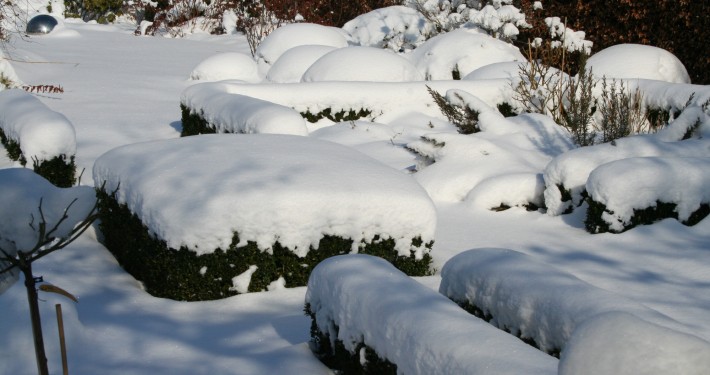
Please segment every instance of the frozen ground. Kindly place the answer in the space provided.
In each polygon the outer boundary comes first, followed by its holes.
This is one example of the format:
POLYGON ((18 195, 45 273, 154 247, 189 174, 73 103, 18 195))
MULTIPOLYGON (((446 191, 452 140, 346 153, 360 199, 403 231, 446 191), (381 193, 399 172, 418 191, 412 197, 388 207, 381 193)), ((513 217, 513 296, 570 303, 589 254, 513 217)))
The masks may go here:
MULTIPOLYGON (((96 241, 97 233, 89 232, 70 247, 38 261, 34 273, 80 297, 79 304, 43 292, 41 306, 50 371, 56 372, 60 366, 53 304, 62 302, 68 342, 70 372, 74 374, 307 374, 330 373, 308 351, 310 320, 302 313, 306 288, 294 288, 236 296, 219 301, 186 303, 154 298, 142 291, 140 284, 120 269, 112 255, 96 241)), ((65 115, 76 129, 78 167, 85 168, 82 184, 91 184, 93 162, 114 147, 145 141, 177 138, 181 127, 179 105, 183 90, 195 82, 189 80, 192 70, 204 59, 223 52, 249 52, 243 38, 198 36, 180 40, 133 36, 133 27, 91 25, 66 22, 64 33, 15 41, 9 52, 14 69, 25 84, 55 84, 63 86, 65 93, 39 96, 49 108, 65 115)), ((552 216, 517 208, 497 213, 463 202, 435 199, 438 216, 433 255, 436 269, 440 269, 448 259, 466 250, 483 247, 510 248, 566 271, 589 284, 624 297, 670 317, 700 338, 710 342, 710 295, 710 218, 693 227, 686 227, 672 219, 619 234, 589 235, 583 228, 583 209, 564 216, 552 216)), ((31 331, 24 288, 20 281, 0 296, 0 374, 32 374, 35 370, 31 331)), ((438 129, 447 129, 440 120, 418 112, 389 119, 384 137, 367 142, 349 145, 378 157, 391 166, 414 165, 412 155, 385 146, 399 142, 403 125, 431 122, 438 129)), ((498 134, 490 141, 508 151, 521 143, 498 134)), ((437 275, 418 280, 437 291, 441 278, 437 275)))

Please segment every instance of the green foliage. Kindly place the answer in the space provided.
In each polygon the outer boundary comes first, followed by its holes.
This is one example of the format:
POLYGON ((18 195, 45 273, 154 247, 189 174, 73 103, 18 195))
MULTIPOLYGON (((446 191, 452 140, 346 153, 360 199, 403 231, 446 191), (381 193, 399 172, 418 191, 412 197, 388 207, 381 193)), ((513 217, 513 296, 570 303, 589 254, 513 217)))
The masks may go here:
MULTIPOLYGON (((101 219, 100 228, 104 236, 104 244, 114 255, 123 268, 137 279, 143 282, 147 291, 155 296, 188 301, 218 299, 237 294, 233 289, 232 278, 244 272, 252 265, 259 267, 252 276, 249 291, 266 290, 268 285, 280 277, 284 278, 288 287, 306 285, 311 271, 319 263, 328 257, 349 253, 352 245, 352 240, 331 236, 322 237, 317 250, 311 249, 305 257, 301 258, 277 242, 273 245, 271 254, 259 249, 253 241, 238 247, 239 239, 236 232, 228 249, 218 249, 211 254, 198 255, 186 248, 176 249, 168 248, 165 242, 154 238, 140 220, 124 205, 118 204, 114 194, 108 194, 102 190, 96 190, 100 200, 99 211, 101 219)), ((427 254, 417 261, 412 253, 409 257, 399 256, 394 248, 394 241, 375 239, 372 243, 364 245, 360 252, 385 258, 401 270, 413 276, 431 275, 431 257, 427 254)))
POLYGON ((331 107, 314 114, 309 111, 301 112, 301 116, 309 122, 316 123, 325 117, 334 122, 342 122, 355 121, 360 119, 369 117, 372 113, 372 111, 368 109, 362 108, 357 111, 353 109, 347 110, 343 110, 333 113, 331 107))
POLYGON ((27 161, 24 157, 19 142, 16 141, 7 137, 3 130, 0 128, 0 140, 5 148, 7 152, 9 158, 15 161, 19 161, 24 167, 27 161))
POLYGON ((206 120, 204 120, 203 116, 197 113, 193 113, 189 108, 182 104, 180 105, 182 116, 182 126, 181 137, 203 134, 211 134, 216 133, 216 129, 208 124, 206 120))
POLYGON ((78 16, 86 21, 92 20, 96 20, 100 23, 114 22, 116 15, 122 14, 123 0, 65 0, 65 17, 78 16))
MULTIPOLYGON (((609 225, 602 217, 603 213, 614 214, 605 205, 591 199, 586 199, 589 205, 585 222, 585 227, 588 232, 593 234, 610 232, 613 233, 620 233, 640 225, 649 225, 661 220, 668 218, 678 219, 677 206, 675 203, 669 203, 657 201, 655 205, 642 209, 634 209, 630 222, 620 231, 612 230, 609 225)), ((689 226, 695 225, 710 214, 710 204, 704 203, 695 211, 694 211, 686 221, 682 221, 682 224, 689 226)))
MULTIPOLYGON (((310 331, 311 337, 310 347, 318 359, 330 368, 336 371, 336 373, 345 375, 356 374, 367 374, 378 375, 397 374, 397 365, 385 359, 380 358, 374 350, 363 343, 359 343, 352 354, 344 346, 342 341, 338 339, 334 340, 334 348, 331 344, 331 339, 328 333, 321 332, 318 328, 315 313, 311 311, 309 304, 306 304, 304 310, 306 315, 310 316, 312 320, 310 331), (363 348, 365 352, 365 364, 361 363, 361 358, 360 353, 363 348)), ((339 329, 336 324, 335 329, 336 335, 339 329)))
MULTIPOLYGON (((72 187, 76 181, 75 175, 76 171, 74 156, 67 157, 66 155, 60 155, 48 160, 41 161, 33 159, 33 170, 40 175, 56 186, 61 187, 72 187)), ((14 140, 7 137, 5 133, 0 128, 0 141, 6 149, 9 158, 20 163, 23 167, 27 164, 27 160, 22 152, 20 144, 14 140)))
POLYGON ((33 160, 33 170, 40 175, 56 186, 65 188, 74 186, 76 182, 76 168, 74 155, 68 158, 64 155, 60 155, 48 160, 41 161, 33 160))
POLYGON ((497 108, 500 113, 505 117, 513 117, 518 115, 512 105, 507 102, 505 102, 497 104, 497 108))
MULTIPOLYGON (((450 122, 457 127, 460 134, 473 134, 481 131, 478 121, 479 112, 465 105, 461 106, 452 104, 447 101, 446 98, 430 87, 426 86, 429 93, 440 110, 448 120, 450 122)), ((457 93, 453 94, 461 101, 463 102, 463 98, 457 93)))

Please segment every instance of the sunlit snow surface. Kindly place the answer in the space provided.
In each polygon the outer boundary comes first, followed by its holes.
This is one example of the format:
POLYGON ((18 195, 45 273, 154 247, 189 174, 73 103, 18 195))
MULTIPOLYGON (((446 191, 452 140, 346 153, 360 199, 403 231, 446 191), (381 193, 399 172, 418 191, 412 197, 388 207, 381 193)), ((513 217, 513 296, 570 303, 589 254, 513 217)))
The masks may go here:
MULTIPOLYGON (((118 267, 114 258, 96 241, 100 234, 91 232, 80 238, 76 243, 35 263, 35 274, 79 296, 79 304, 42 292, 40 305, 50 368, 55 373, 60 365, 53 304, 62 302, 68 343, 70 374, 251 374, 278 373, 309 374, 329 373, 308 350, 310 322, 303 314, 305 287, 236 296, 219 301, 186 303, 154 298, 146 294, 138 283, 118 267)), ((97 25, 66 19, 60 33, 16 41, 8 51, 19 80, 29 85, 54 84, 63 86, 65 93, 37 96, 47 107, 66 116, 76 129, 78 167, 85 170, 81 183, 91 185, 93 162, 110 149, 134 143, 176 139, 181 129, 179 105, 193 69, 208 58, 226 52, 250 53, 242 36, 215 37, 203 34, 180 40, 134 36, 135 25, 97 25)), ((708 286, 710 282, 710 218, 690 228, 671 219, 618 234, 589 235, 583 229, 584 209, 570 215, 552 216, 516 208, 494 213, 476 200, 461 201, 462 195, 481 187, 483 183, 466 186, 458 199, 434 198, 438 218, 432 255, 439 270, 450 258, 466 250, 484 247, 513 249, 566 272, 583 281, 668 316, 706 343, 710 338, 708 286)), ((358 82, 321 82, 304 85, 227 84, 224 92, 250 96, 303 110, 310 107, 316 111, 332 106, 346 109, 358 104, 375 106, 374 119, 334 125, 330 122, 308 125, 311 137, 344 143, 408 174, 418 162, 404 147, 427 135, 427 139, 449 141, 441 150, 441 164, 452 162, 439 176, 443 184, 456 182, 459 175, 481 177, 495 171, 495 164, 509 166, 524 165, 527 184, 532 174, 543 174, 545 159, 554 157, 569 139, 545 136, 550 121, 526 115, 504 121, 490 120, 489 134, 462 137, 438 112, 422 83, 377 84, 358 82), (468 143, 493 145, 497 161, 491 165, 484 156, 468 159, 468 143), (526 123, 525 131, 510 133, 511 125, 526 123), (531 157, 519 162, 518 148, 531 157), (458 152, 466 156, 455 166, 458 152)), ((3 316, 0 320, 0 374, 34 373, 34 355, 24 286, 19 281, 0 296, 3 316)), ((707 99, 707 86, 675 85, 659 81, 630 81, 630 86, 643 88, 646 102, 682 107, 693 91, 699 103, 707 99)), ((491 107, 511 97, 504 81, 426 82, 442 94, 455 87, 470 92, 491 107)), ((612 317, 591 328, 622 332, 616 325, 635 333, 658 332, 641 323, 612 317)), ((305 37, 306 31, 293 41, 274 42, 273 56, 279 56, 294 46, 330 43, 305 37)), ((637 352, 614 351, 627 361, 634 360, 644 347, 626 345, 637 352)), ((416 279, 434 290, 438 288, 440 275, 416 279)), ((429 61, 443 75, 451 73, 449 61, 429 61)), ((327 33, 338 49, 347 45, 345 37, 327 33)), ((675 121, 693 121, 701 115, 694 109, 675 121)), ((658 134, 665 141, 678 139, 682 134, 658 134)), ((212 186, 205 180, 201 187, 208 195, 212 186)), ((596 353, 603 357, 609 346, 602 346, 596 353)), ((437 167, 438 161, 415 174, 437 167)), ((492 62, 476 61, 481 67, 492 62)), ((586 344, 597 342, 593 336, 586 344)))

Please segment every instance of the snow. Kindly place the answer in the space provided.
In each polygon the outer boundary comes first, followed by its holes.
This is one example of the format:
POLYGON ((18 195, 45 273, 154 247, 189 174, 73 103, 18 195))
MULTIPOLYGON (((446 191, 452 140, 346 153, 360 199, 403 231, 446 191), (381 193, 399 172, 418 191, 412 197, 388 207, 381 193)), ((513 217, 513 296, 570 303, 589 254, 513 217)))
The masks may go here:
POLYGON ((181 103, 190 109, 191 114, 197 114, 219 133, 260 133, 306 135, 308 131, 304 120, 299 113, 290 108, 267 101, 243 95, 229 94, 214 90, 214 85, 193 85, 184 92, 181 103))
POLYGON ((619 44, 604 49, 590 56, 587 62, 587 68, 592 69, 594 75, 599 77, 656 80, 675 83, 690 83, 690 78, 682 62, 670 52, 660 48, 651 46, 634 44, 619 44))
POLYGON ((276 62, 281 55, 289 49, 301 45, 325 45, 339 48, 348 46, 345 32, 338 28, 306 23, 297 23, 284 25, 270 33, 259 45, 255 52, 255 57, 260 65, 264 65, 269 67, 276 62))
POLYGON ((23 156, 28 162, 33 160, 44 161, 60 156, 73 156, 76 152, 75 130, 72 124, 63 114, 53 111, 34 96, 20 89, 0 91, 0 127, 8 138, 20 144, 23 156))
POLYGON ((492 317, 491 324, 525 338, 532 338, 540 348, 547 351, 560 350, 565 353, 567 343, 580 325, 602 314, 614 311, 631 313, 676 329, 683 327, 675 321, 644 306, 604 290, 592 286, 568 273, 536 260, 529 256, 509 249, 491 248, 480 248, 463 252, 450 259, 441 270, 442 280, 439 289, 440 293, 459 303, 470 303, 492 317))
MULTIPOLYGON (((57 226, 52 238, 63 238, 68 236, 75 225, 88 216, 95 201, 95 195, 93 189, 89 187, 58 188, 29 169, 21 168, 0 169, 0 205, 4 219, 0 221, 0 248, 10 256, 15 256, 17 251, 28 252, 34 250, 40 235, 40 227, 43 217, 48 231, 57 226), (66 209, 67 217, 62 221, 66 209)), ((5 274, 0 274, 0 293, 7 289, 16 278, 7 279, 5 274)), ((0 261, 0 270, 6 266, 5 262, 0 261)))
POLYGON ((329 334, 331 340, 340 339, 348 351, 354 353, 358 343, 364 343, 384 358, 397 365, 397 373, 405 374, 556 374, 557 361, 462 310, 455 304, 443 296, 411 279, 380 258, 364 255, 347 255, 329 258, 319 264, 310 275, 305 301, 315 315, 319 330, 329 334), (498 356, 505 357, 506 361, 491 361, 498 356))
POLYGON ((251 281, 251 277, 258 268, 256 265, 250 265, 247 270, 240 274, 232 278, 233 287, 229 289, 240 293, 248 293, 248 289, 251 281))
POLYGON ((412 178, 357 152, 336 144, 303 137, 279 135, 239 135, 225 134, 196 136, 128 145, 110 151, 99 158, 94 165, 94 180, 96 187, 106 182, 105 190, 111 192, 120 186, 116 197, 118 202, 126 205, 158 239, 166 241, 168 247, 177 249, 184 246, 200 255, 229 247, 235 232, 239 234, 240 247, 253 240, 261 250, 268 250, 277 241, 301 257, 307 254, 310 247, 317 249, 320 239, 327 234, 354 240, 352 252, 357 252, 360 242, 370 242, 377 236, 394 239, 396 251, 407 257, 412 249, 419 260, 427 250, 423 245, 417 246, 410 243, 418 236, 426 243, 433 239, 436 222, 435 208, 429 197, 412 178))
POLYGON ((396 51, 412 50, 426 41, 427 37, 432 31, 433 27, 422 14, 416 10, 406 6, 399 5, 374 10, 368 13, 361 15, 346 23, 342 28, 350 34, 350 41, 357 45, 381 48, 386 48, 396 51))
MULTIPOLYGON (((187 86, 207 85, 220 93, 247 96, 303 111, 371 108, 374 112, 364 120, 334 124, 330 120, 308 125, 308 136, 289 138, 303 140, 313 138, 342 143, 340 150, 354 148, 396 169, 389 171, 421 182, 438 169, 444 185, 459 186, 433 198, 437 224, 431 256, 437 270, 462 251, 486 247, 507 248, 525 254, 533 263, 551 265, 593 287, 672 319, 639 318, 668 329, 652 337, 645 334, 658 329, 629 321, 613 327, 620 320, 611 315, 599 315, 599 324, 608 323, 611 329, 598 329, 620 345, 607 342, 592 349, 575 349, 573 333, 568 349, 596 364, 614 360, 615 366, 684 360, 691 339, 676 340, 670 336, 691 334, 710 341, 709 301, 706 289, 710 282, 710 218, 688 228, 675 220, 665 220, 618 234, 588 234, 584 229, 584 204, 570 215, 552 216, 515 207, 501 212, 490 211, 484 202, 499 189, 497 200, 527 198, 549 161, 571 157, 562 171, 566 185, 580 169, 579 187, 584 188, 590 173, 601 164, 631 157, 708 158, 708 111, 701 106, 710 96, 710 87, 653 80, 624 80, 631 88, 640 87, 644 102, 659 108, 683 109, 691 93, 696 93, 689 106, 657 135, 616 141, 617 149, 653 150, 646 153, 613 151, 611 144, 589 151, 570 151, 569 135, 542 115, 524 115, 502 120, 489 111, 484 117, 482 134, 463 136, 443 117, 426 90, 426 84, 443 95, 455 88, 476 96, 471 105, 492 107, 512 98, 508 78, 466 81, 269 83, 251 84, 233 81, 199 83, 187 79, 200 61, 224 52, 250 53, 243 35, 216 36, 200 33, 179 39, 134 36, 135 24, 100 25, 66 18, 62 33, 13 40, 4 52, 19 81, 29 85, 56 84, 65 88, 65 93, 35 95, 48 108, 64 115, 76 128, 76 166, 85 169, 81 184, 93 185, 92 167, 102 154, 121 146, 175 140, 181 131, 179 104, 187 86), (404 148, 424 137, 435 141, 417 144, 424 154, 431 153, 435 162, 415 172, 415 156, 404 148), (641 343, 625 345, 618 335, 643 335, 643 341, 671 354, 643 355, 641 343), (690 140, 677 142, 698 119, 701 125, 690 140), (473 176, 472 183, 456 183, 456 175, 473 176), (587 169, 585 156, 599 161, 587 169), (503 186, 505 180, 522 186, 503 186), (479 152, 493 150, 487 158, 479 152)), ((101 244, 98 228, 91 229, 68 247, 34 263, 35 275, 80 297, 77 305, 50 293, 41 293, 40 305, 50 370, 56 373, 60 362, 53 305, 62 302, 71 374, 332 374, 308 349, 310 321, 302 312, 306 288, 283 288, 277 282, 269 292, 244 294, 217 301, 185 303, 152 297, 116 263, 115 259, 101 244)), ((0 374, 25 374, 35 366, 25 287, 17 281, 1 294, 0 374)), ((117 163, 127 172, 162 162, 165 166, 153 178, 181 168, 186 152, 177 157, 162 155, 117 163)), ((173 194, 182 182, 194 185, 197 193, 210 195, 215 181, 179 176, 175 185, 161 184, 165 199, 179 203, 185 196, 173 194)), ((517 356, 494 353, 484 361, 495 371, 517 356)), ((279 55, 296 45, 328 44, 309 36, 292 43, 284 36, 279 55)), ((361 290, 379 301, 387 301, 387 284, 361 290)), ((442 276, 438 274, 413 280, 436 291, 442 276)), ((444 343, 473 356, 466 337, 444 343)), ((8 215, 3 205, 1 222, 19 226, 27 224, 8 215)), ((276 152, 272 146, 260 148, 285 160, 306 157, 276 152)), ((410 303, 412 312, 426 313, 427 303, 410 303)), ((502 333, 476 324, 476 329, 497 337, 502 333)), ((406 315, 396 328, 402 332, 410 331, 406 315)), ((236 163, 229 150, 215 159, 236 163)), ((266 195, 290 187, 281 183, 278 189, 263 188, 266 195)), ((367 315, 368 304, 349 303, 367 315)), ((457 319, 474 320, 451 307, 457 319)), ((357 269, 361 279, 369 279, 369 270, 357 269)), ((374 326, 380 316, 361 321, 374 326)), ((219 135, 229 137, 259 137, 263 135, 219 135)), ((417 357, 423 367, 431 356, 417 357)), ((437 331, 448 320, 437 319, 437 331)), ((46 7, 47 1, 35 1, 38 7, 46 7)), ((583 365, 566 367, 582 372, 583 365)), ((408 349, 418 343, 404 340, 408 349)), ((369 191, 359 197, 369 202, 369 191)), ((449 48, 468 49, 468 44, 449 48)), ((337 211, 327 206, 322 212, 337 211)))
POLYGON ((371 47, 355 47, 337 49, 326 54, 313 63, 309 69, 303 74, 302 82, 343 81, 401 82, 423 80, 423 76, 419 74, 416 67, 406 59, 390 51, 371 47), (374 64, 378 69, 371 69, 374 64))
POLYGON ((300 82, 303 75, 310 66, 321 57, 337 48, 331 46, 317 45, 302 45, 290 49, 284 52, 274 64, 270 68, 266 76, 266 80, 277 83, 296 83, 300 82))
POLYGON ((476 69, 461 78, 464 80, 499 79, 506 79, 511 80, 518 79, 519 76, 520 66, 523 62, 514 61, 512 62, 501 62, 489 64, 476 69))
POLYGON ((439 35, 428 40, 407 56, 417 67, 424 76, 431 80, 452 80, 452 70, 457 69, 462 77, 479 68, 486 65, 499 62, 520 61, 525 61, 523 56, 516 47, 485 34, 472 30, 466 30, 462 29, 439 35))
POLYGON ((608 212, 602 213, 602 219, 610 224, 611 230, 620 231, 630 224, 634 211, 656 206, 657 202, 677 204, 675 210, 680 221, 686 221, 692 213, 698 210, 702 204, 710 204, 710 157, 638 157, 624 159, 601 165, 591 173, 586 184, 586 189, 591 199, 605 205, 608 212))
POLYGON ((570 341, 568 351, 564 352, 560 360, 559 375, 573 374, 578 375, 609 373, 623 375, 646 374, 650 375, 677 374, 698 375, 705 374, 710 366, 710 343, 695 336, 682 333, 653 324, 627 313, 615 312, 597 317, 582 325, 575 333, 570 341))
POLYGON ((190 74, 190 80, 216 81, 230 79, 241 80, 247 82, 255 83, 261 81, 256 63, 250 55, 234 52, 222 53, 208 58, 198 64, 190 74))

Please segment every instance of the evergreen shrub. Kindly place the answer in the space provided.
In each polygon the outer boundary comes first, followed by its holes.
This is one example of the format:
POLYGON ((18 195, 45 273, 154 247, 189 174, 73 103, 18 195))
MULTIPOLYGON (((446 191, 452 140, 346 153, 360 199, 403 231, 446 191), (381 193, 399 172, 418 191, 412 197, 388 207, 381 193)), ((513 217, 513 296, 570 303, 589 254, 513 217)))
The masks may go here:
POLYGON ((314 114, 308 110, 299 114, 310 123, 316 123, 325 117, 334 122, 343 122, 354 121, 368 117, 372 114, 371 110, 363 108, 356 110, 355 109, 343 110, 333 113, 332 108, 327 108, 314 114))
MULTIPOLYGON (((378 375, 397 374, 397 365, 385 359, 380 358, 378 354, 371 348, 362 343, 358 344, 354 353, 349 352, 345 347, 342 340, 335 339, 332 346, 329 333, 320 331, 317 322, 315 313, 312 312, 309 304, 306 304, 304 310, 306 315, 310 317, 312 321, 310 331, 311 338, 310 345, 311 349, 318 359, 331 369, 335 370, 339 374, 367 374, 378 375), (361 354, 364 350, 364 362, 361 354)), ((335 326, 333 331, 337 334, 339 327, 335 326)))
MULTIPOLYGON (((75 176, 76 172, 76 167, 73 155, 69 157, 65 155, 60 155, 48 160, 39 161, 33 158, 33 170, 38 174, 46 179, 54 185, 58 187, 71 187, 75 184, 76 180, 75 176)), ((0 128, 0 141, 6 149, 9 159, 20 162, 24 167, 27 163, 27 159, 22 152, 20 144, 16 141, 7 137, 5 133, 0 128)))
POLYGON ((182 124, 181 137, 203 134, 211 134, 216 133, 215 128, 209 125, 207 121, 203 117, 203 115, 197 113, 193 113, 190 109, 183 104, 180 105, 182 115, 181 120, 182 124))
MULTIPOLYGON (((216 249, 214 253, 199 255, 187 248, 173 249, 168 247, 165 242, 155 238, 136 215, 131 212, 126 205, 119 204, 115 198, 115 193, 111 194, 99 189, 97 193, 99 200, 100 228, 104 236, 103 243, 113 254, 124 269, 143 283, 147 291, 154 296, 186 301, 209 300, 219 299, 238 294, 233 288, 232 278, 243 273, 252 265, 259 267, 252 276, 248 291, 253 292, 266 290, 270 283, 283 276, 288 287, 305 286, 312 269, 323 260, 332 256, 349 253, 352 246, 352 240, 333 236, 325 236, 321 239, 317 250, 311 249, 305 257, 301 258, 277 242, 273 245, 271 253, 259 249, 255 243, 250 241, 244 246, 236 246, 239 242, 238 232, 234 234, 232 242, 228 249, 216 249)), ((365 244, 358 252, 384 258, 406 274, 413 276, 432 275, 431 256, 427 254, 417 261, 413 253, 408 256, 400 256, 394 248, 394 240, 376 238, 370 243, 365 244)), ((430 249, 433 243, 425 244, 430 249)))
MULTIPOLYGON (((657 201, 655 205, 642 209, 634 209, 629 223, 624 226, 623 230, 619 231, 613 230, 608 223, 601 217, 605 213, 614 214, 604 204, 596 201, 588 197, 587 200, 589 206, 585 220, 585 227, 588 232, 593 234, 610 232, 613 233, 620 233, 640 225, 649 225, 661 220, 668 218, 673 218, 678 220, 678 214, 676 210, 677 204, 657 201)), ((690 216, 686 221, 681 221, 681 223, 687 226, 692 226, 698 223, 710 214, 710 204, 704 203, 695 211, 690 216)))

